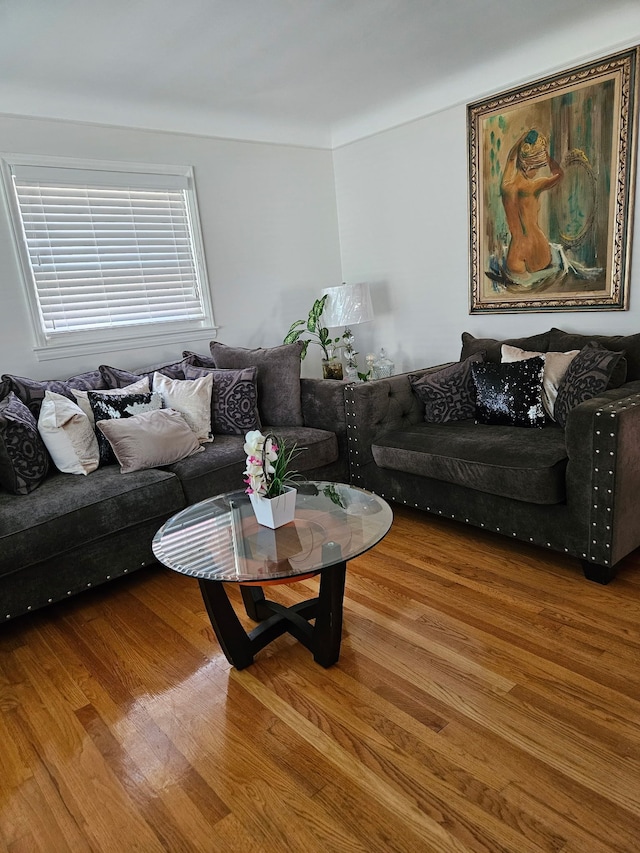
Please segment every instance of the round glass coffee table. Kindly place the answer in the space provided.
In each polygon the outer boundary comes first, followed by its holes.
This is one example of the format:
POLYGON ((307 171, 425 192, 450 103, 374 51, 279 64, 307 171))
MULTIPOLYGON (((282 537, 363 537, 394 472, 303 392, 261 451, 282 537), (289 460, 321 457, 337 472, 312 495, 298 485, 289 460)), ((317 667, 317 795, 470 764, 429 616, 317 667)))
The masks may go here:
POLYGON ((178 572, 198 579, 206 608, 217 638, 228 661, 239 670, 253 663, 255 653, 286 631, 307 647, 319 665, 329 667, 338 660, 341 642, 343 601, 347 561, 367 551, 383 538, 391 526, 393 515, 388 503, 373 493, 348 485, 323 482, 306 482, 299 485, 294 521, 275 530, 258 525, 248 497, 242 490, 211 498, 184 509, 167 521, 154 537, 152 549, 159 562, 178 572), (262 588, 270 585, 294 582, 320 574, 318 597, 287 607, 266 598, 262 588), (226 593, 224 583, 238 583, 247 615, 260 624, 248 633, 243 628, 226 593))

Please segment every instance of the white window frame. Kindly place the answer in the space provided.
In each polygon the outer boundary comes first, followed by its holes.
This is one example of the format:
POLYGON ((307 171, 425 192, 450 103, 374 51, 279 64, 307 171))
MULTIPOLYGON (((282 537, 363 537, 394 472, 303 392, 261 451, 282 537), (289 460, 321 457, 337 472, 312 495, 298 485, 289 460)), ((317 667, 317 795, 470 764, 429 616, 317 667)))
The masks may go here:
POLYGON ((19 264, 34 337, 34 352, 39 360, 86 355, 118 349, 142 348, 162 344, 215 337, 216 327, 213 314, 193 172, 193 167, 81 159, 4 153, 0 157, 0 166, 19 264), (126 173, 134 178, 137 174, 144 183, 144 176, 156 176, 160 184, 163 176, 177 176, 186 180, 186 198, 200 300, 204 317, 196 320, 168 321, 161 323, 145 323, 85 331, 73 331, 59 332, 49 335, 44 330, 39 302, 16 192, 13 181, 13 170, 30 166, 99 172, 126 173))

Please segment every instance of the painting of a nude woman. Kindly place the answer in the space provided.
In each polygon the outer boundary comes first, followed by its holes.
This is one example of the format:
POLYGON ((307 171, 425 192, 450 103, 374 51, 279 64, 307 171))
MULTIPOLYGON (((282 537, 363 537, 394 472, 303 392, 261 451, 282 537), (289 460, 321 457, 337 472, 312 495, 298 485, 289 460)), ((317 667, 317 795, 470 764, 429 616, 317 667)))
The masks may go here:
POLYGON ((636 69, 640 62, 640 48, 635 48, 493 96, 468 105, 470 244, 470 312, 503 311, 574 310, 584 308, 627 308, 635 159, 635 139, 638 123, 635 93, 636 69))

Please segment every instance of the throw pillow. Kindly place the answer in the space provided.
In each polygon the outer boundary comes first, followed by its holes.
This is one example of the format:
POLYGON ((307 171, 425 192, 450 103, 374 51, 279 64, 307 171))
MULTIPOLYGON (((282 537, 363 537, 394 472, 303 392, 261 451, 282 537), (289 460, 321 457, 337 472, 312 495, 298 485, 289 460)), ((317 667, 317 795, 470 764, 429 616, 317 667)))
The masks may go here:
POLYGON ((105 365, 100 365, 99 370, 102 377, 107 387, 111 389, 116 389, 123 388, 130 384, 138 381, 142 378, 147 378, 151 387, 154 372, 158 372, 170 378, 181 379, 185 379, 183 367, 184 361, 182 358, 180 361, 174 362, 157 364, 138 369, 134 371, 130 371, 105 365))
POLYGON ((163 402, 165 408, 171 408, 183 414, 186 421, 200 442, 209 442, 213 440, 211 429, 211 404, 213 384, 213 377, 209 375, 192 380, 183 380, 171 379, 157 372, 153 375, 153 390, 161 394, 163 402))
POLYGON ((185 361, 193 366, 215 368, 216 366, 214 359, 208 354, 206 355, 193 352, 194 351, 185 350, 182 354, 185 361))
POLYGON ((304 426, 302 410, 300 381, 302 342, 282 345, 270 348, 247 349, 228 346, 213 340, 209 345, 215 368, 238 369, 253 366, 257 367, 258 405, 261 423, 270 426, 304 426))
POLYGON ((14 392, 10 392, 0 403, 0 485, 10 493, 18 495, 26 495, 39 486, 48 473, 49 459, 45 446, 38 432, 37 424, 33 415, 27 406, 18 398, 14 392))
MULTIPOLYGON (((96 428, 99 421, 113 419, 128 418, 149 410, 162 408, 162 399, 160 395, 151 393, 107 395, 95 392, 89 392, 89 401, 93 412, 96 428)), ((116 460, 109 443, 101 430, 95 429, 98 442, 100 459, 100 465, 113 464, 116 460)))
POLYGON ((585 346, 571 362, 559 387, 555 407, 555 414, 557 422, 564 428, 570 410, 581 403, 594 397, 606 390, 609 385, 611 377, 624 353, 607 350, 595 343, 585 346))
POLYGON ((127 473, 152 467, 171 464, 200 451, 204 451, 182 414, 172 409, 163 409, 145 412, 125 419, 105 420, 97 422, 98 428, 108 441, 117 460, 121 467, 121 473, 127 473))
POLYGON ((93 390, 106 387, 98 371, 92 371, 72 377, 66 380, 34 380, 29 378, 6 374, 1 377, 16 395, 30 410, 37 421, 41 405, 47 389, 73 400, 75 389, 93 390))
POLYGON ((47 390, 41 406, 38 422, 38 430, 47 449, 57 469, 65 473, 86 475, 97 469, 99 462, 99 450, 96 436, 92 423, 79 406, 64 396, 47 390))
POLYGON ((448 366, 436 372, 416 376, 410 374, 409 379, 413 391, 425 407, 424 420, 431 423, 441 423, 469 419, 475 417, 476 394, 471 365, 483 361, 483 353, 476 353, 463 361, 448 366))
POLYGON ((476 409, 476 419, 478 423, 522 427, 542 427, 546 419, 542 402, 542 382, 544 363, 544 357, 535 357, 527 360, 504 364, 480 363, 472 363, 472 371, 477 394, 476 409))
POLYGON ((570 363, 580 350, 573 350, 566 352, 532 352, 508 345, 502 344, 502 362, 506 363, 529 359, 535 357, 545 357, 543 376, 542 402, 547 414, 551 419, 555 421, 554 410, 558 389, 570 363))
POLYGON ((609 383, 609 388, 615 388, 627 382, 640 379, 640 333, 629 335, 589 335, 565 332, 554 327, 550 331, 552 349, 562 350, 575 349, 581 349, 589 343, 596 343, 609 351, 622 352, 624 357, 617 364, 609 383))
MULTIPOLYGON (((150 385, 149 380, 145 377, 123 388, 108 389, 92 392, 108 396, 116 396, 128 393, 131 394, 146 393, 150 393, 150 385)), ((94 420, 93 411, 89 402, 88 395, 89 392, 81 389, 74 389, 73 394, 76 402, 83 412, 88 418, 93 428, 94 420)))
POLYGON ((501 362, 501 346, 505 344, 518 347, 524 350, 546 352, 549 348, 550 332, 543 333, 527 337, 502 340, 476 338, 468 332, 462 333, 462 347, 460 361, 464 360, 471 355, 480 352, 485 352, 485 361, 497 363, 501 362))
POLYGON ((185 365, 185 379, 196 379, 209 374, 213 377, 213 383, 211 403, 211 426, 213 434, 232 435, 243 435, 252 430, 262 430, 257 407, 257 368, 253 367, 239 370, 207 368, 185 365))

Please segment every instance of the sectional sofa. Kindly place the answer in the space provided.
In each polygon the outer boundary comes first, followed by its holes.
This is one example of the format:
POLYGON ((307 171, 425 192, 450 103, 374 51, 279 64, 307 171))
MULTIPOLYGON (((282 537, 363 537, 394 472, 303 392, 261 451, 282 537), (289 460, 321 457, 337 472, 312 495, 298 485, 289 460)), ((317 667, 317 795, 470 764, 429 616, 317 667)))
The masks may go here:
MULTIPOLYGON (((230 375, 254 370, 260 428, 277 432, 289 444, 297 443, 301 450, 294 467, 311 480, 348 481, 343 383, 300 378, 300 344, 253 350, 231 347, 214 342, 206 355, 186 351, 173 362, 130 371, 103 365, 97 369, 65 380, 42 381, 4 374, 0 383, 0 484, 0 563, 0 618, 8 620, 132 572, 155 561, 150 547, 154 534, 167 518, 186 506, 207 497, 243 487, 244 453, 244 425, 219 432, 197 452, 173 463, 122 473, 119 464, 104 464, 85 476, 58 471, 31 428, 39 416, 47 391, 73 400, 75 391, 89 393, 120 389, 146 377, 151 382, 156 372, 173 380, 184 380, 186 375, 214 373, 213 387, 230 375), (33 418, 24 416, 25 408, 33 418)), ((242 404, 233 411, 246 412, 242 404)))
POLYGON ((615 366, 604 389, 597 384, 567 407, 564 426, 548 422, 541 428, 476 423, 475 417, 425 420, 425 404, 415 391, 424 376, 443 376, 446 365, 349 386, 345 390, 347 430, 352 482, 388 499, 579 558, 587 578, 603 583, 612 579, 622 559, 640 545, 640 334, 625 336, 577 335, 554 328, 536 336, 502 341, 463 335, 463 347, 457 367, 480 356, 489 363, 500 363, 503 344, 529 352, 556 353, 591 350, 593 343, 614 354, 608 361, 615 366))

